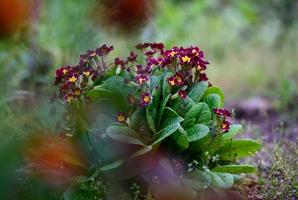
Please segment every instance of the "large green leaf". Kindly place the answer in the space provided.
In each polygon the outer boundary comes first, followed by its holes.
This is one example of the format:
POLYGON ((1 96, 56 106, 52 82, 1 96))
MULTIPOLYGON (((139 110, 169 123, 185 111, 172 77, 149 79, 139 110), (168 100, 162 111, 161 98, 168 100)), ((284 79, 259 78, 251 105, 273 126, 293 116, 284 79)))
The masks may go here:
POLYGON ((197 191, 200 190, 207 188, 211 183, 211 177, 205 172, 198 170, 196 170, 186 175, 182 180, 184 185, 197 191))
POLYGON ((171 87, 168 82, 167 79, 174 74, 171 72, 165 72, 162 76, 162 94, 163 98, 164 98, 170 94, 171 92, 171 87))
POLYGON ((233 186, 234 182, 234 177, 233 175, 228 173, 212 172, 208 170, 207 172, 208 174, 211 178, 211 182, 212 186, 213 186, 220 189, 227 189, 233 186))
POLYGON ((193 101, 197 103, 201 100, 205 93, 208 87, 208 83, 209 82, 204 81, 200 82, 194 85, 191 89, 188 95, 188 97, 192 99, 193 101))
POLYGON ((221 147, 221 143, 222 139, 221 135, 211 136, 213 135, 209 134, 204 137, 192 143, 191 150, 195 152, 199 152, 204 151, 202 152, 207 152, 212 155, 221 147))
POLYGON ((130 157, 131 158, 133 158, 141 156, 151 151, 152 150, 152 146, 150 145, 148 146, 146 146, 132 154, 130 157))
POLYGON ((144 128, 149 129, 149 128, 146 117, 146 109, 142 108, 143 109, 138 109, 133 113, 129 119, 130 127, 134 129, 135 130, 141 129, 140 128, 141 126, 144 130, 144 128))
POLYGON ((157 139, 153 142, 152 146, 153 146, 159 143, 172 134, 180 127, 180 123, 178 122, 179 123, 174 123, 168 126, 161 130, 157 133, 155 134, 154 138, 155 138, 157 139))
POLYGON ((194 105, 195 105, 195 102, 190 98, 183 99, 179 98, 178 98, 173 101, 173 102, 169 107, 173 108, 178 114, 179 112, 179 115, 184 116, 190 108, 194 105))
POLYGON ((150 90, 152 97, 153 98, 151 102, 146 108, 146 115, 149 127, 155 133, 157 132, 157 128, 156 127, 157 123, 158 109, 160 103, 161 95, 161 90, 159 89, 155 89, 161 85, 162 81, 160 76, 151 76, 150 79, 151 83, 150 86, 151 86, 150 90))
POLYGON ((206 136, 209 132, 209 128, 206 126, 202 124, 197 124, 192 127, 188 129, 186 129, 188 140, 189 142, 193 142, 198 140, 206 136))
POLYGON ((233 140, 227 143, 216 152, 219 156, 221 160, 233 160, 245 157, 250 156, 254 154, 259 150, 261 145, 256 141, 254 140, 243 139, 239 140, 233 140))
POLYGON ((235 135, 239 133, 242 129, 242 125, 238 124, 235 124, 231 125, 231 126, 228 132, 223 134, 222 137, 222 145, 223 145, 228 142, 232 139, 233 139, 235 135))
POLYGON ((87 92, 86 95, 88 97, 93 101, 97 101, 104 98, 110 98, 112 94, 113 93, 109 90, 105 89, 100 86, 98 86, 93 89, 87 92))
POLYGON ((133 86, 124 83, 124 78, 119 76, 113 76, 104 81, 101 85, 97 86, 92 90, 87 93, 87 96, 91 98, 94 101, 101 100, 102 98, 109 99, 109 103, 111 103, 118 109, 122 111, 127 111, 128 109, 128 104, 127 97, 131 94, 132 94, 135 89, 133 86))
POLYGON ((181 123, 182 125, 182 127, 187 128, 194 126, 196 123, 196 119, 194 118, 190 119, 186 119, 181 123))
POLYGON ((183 151, 189 147, 189 142, 187 136, 183 133, 181 131, 177 130, 172 136, 173 141, 176 145, 178 147, 174 148, 177 149, 179 151, 183 151))
POLYGON ((211 111, 212 110, 215 108, 220 108, 222 107, 221 103, 221 99, 219 95, 215 94, 210 94, 209 96, 208 94, 204 100, 208 105, 211 111))
POLYGON ((191 119, 195 118, 197 124, 202 124, 209 125, 211 120, 211 113, 209 107, 206 103, 202 102, 201 102, 194 105, 189 109, 185 115, 185 119, 191 119))
POLYGON ((161 128, 164 128, 170 125, 174 124, 178 124, 183 121, 183 118, 176 113, 172 108, 168 107, 167 106, 164 110, 163 119, 161 124, 161 128))
POLYGON ((162 99, 160 107, 158 112, 157 121, 157 128, 160 128, 161 119, 164 112, 164 110, 169 99, 170 99, 171 95, 172 94, 168 94, 165 98, 162 99))
POLYGON ((140 139, 137 133, 132 129, 126 126, 116 124, 118 125, 112 125, 109 127, 108 128, 106 132, 109 137, 115 140, 123 143, 132 144, 143 146, 145 146, 143 142, 140 139))
POLYGON ((254 166, 248 165, 225 165, 223 166, 218 166, 212 169, 212 171, 217 172, 229 173, 233 174, 246 173, 251 173, 256 172, 256 168, 254 166))
POLYGON ((119 167, 120 166, 125 162, 123 160, 119 160, 114 162, 113 162, 105 165, 100 168, 101 171, 107 171, 112 170, 119 167))
POLYGON ((89 191, 85 189, 80 188, 80 185, 78 184, 74 185, 72 185, 69 187, 67 189, 63 194, 63 199, 66 200, 95 200, 94 195, 89 191))
POLYGON ((221 107, 225 106, 224 105, 224 93, 220 88, 215 86, 212 86, 208 88, 204 95, 203 99, 209 95, 212 94, 216 94, 220 96, 221 102, 221 107))

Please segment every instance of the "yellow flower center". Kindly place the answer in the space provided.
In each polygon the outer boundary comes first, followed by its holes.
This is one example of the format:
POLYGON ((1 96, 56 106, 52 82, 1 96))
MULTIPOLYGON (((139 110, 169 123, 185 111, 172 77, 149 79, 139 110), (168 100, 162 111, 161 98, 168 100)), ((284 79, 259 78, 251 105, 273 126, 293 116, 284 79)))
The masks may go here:
POLYGON ((78 79, 74 76, 70 77, 69 80, 68 78, 69 82, 74 82, 78 79))
POLYGON ((170 54, 171 57, 175 56, 177 53, 178 52, 172 51, 170 54))
POLYGON ((72 96, 68 96, 67 98, 67 102, 70 103, 72 102, 73 98, 72 96))
POLYGON ((182 61, 185 62, 190 62, 190 58, 188 56, 184 56, 183 58, 182 56, 182 61))
POLYGON ((64 75, 69 71, 67 69, 63 69, 63 73, 64 75))
POLYGON ((143 99, 143 101, 147 103, 150 102, 150 97, 149 96, 145 96, 143 99))
POLYGON ((81 94, 81 91, 78 89, 75 90, 75 95, 77 95, 77 96, 81 94))
POLYGON ((90 75, 90 71, 84 71, 83 74, 88 77, 90 75))
POLYGON ((223 129, 227 128, 227 124, 225 123, 223 123, 222 126, 223 129))
POLYGON ((144 78, 139 78, 139 83, 141 84, 146 80, 144 78))
POLYGON ((125 116, 122 115, 118 115, 117 118, 119 122, 121 122, 125 121, 125 116))
POLYGON ((176 80, 179 84, 180 83, 182 82, 182 78, 180 76, 176 76, 176 80))
POLYGON ((174 86, 175 85, 175 81, 174 80, 170 80, 169 82, 171 86, 174 86))

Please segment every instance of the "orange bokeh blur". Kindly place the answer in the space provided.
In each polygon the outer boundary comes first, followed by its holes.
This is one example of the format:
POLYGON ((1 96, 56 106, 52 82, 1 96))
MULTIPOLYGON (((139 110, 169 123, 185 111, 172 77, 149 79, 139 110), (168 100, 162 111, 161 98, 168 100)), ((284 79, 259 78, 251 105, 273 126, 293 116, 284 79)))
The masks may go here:
POLYGON ((128 31, 130 32, 141 27, 148 21, 153 14, 153 10, 155 6, 155 0, 98 0, 100 9, 96 10, 96 14, 97 18, 101 24, 107 27, 113 27, 123 31, 128 31))
POLYGON ((50 183, 56 184, 67 181, 70 178, 75 176, 82 175, 86 172, 87 167, 87 163, 85 158, 80 152, 79 147, 72 142, 70 138, 64 138, 58 135, 51 134, 45 135, 40 134, 39 136, 36 136, 31 139, 26 149, 25 154, 26 162, 32 174, 39 176, 50 183))
POLYGON ((14 33, 23 27, 28 21, 30 17, 30 9, 32 4, 32 0, 1 0, 0 3, 0 36, 8 36, 14 33))

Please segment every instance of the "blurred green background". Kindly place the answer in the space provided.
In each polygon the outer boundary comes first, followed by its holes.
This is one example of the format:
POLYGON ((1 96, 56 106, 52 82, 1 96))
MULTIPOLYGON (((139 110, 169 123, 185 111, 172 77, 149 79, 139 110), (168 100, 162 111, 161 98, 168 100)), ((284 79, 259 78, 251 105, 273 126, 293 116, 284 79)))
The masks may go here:
MULTIPOLYGON (((223 88, 228 103, 235 102, 252 97, 259 96, 271 100, 280 112, 288 112, 290 105, 295 105, 292 110, 297 110, 298 91, 297 87, 298 77, 298 2, 293 0, 157 0, 154 5, 148 7, 153 14, 146 23, 124 31, 120 28, 116 29, 101 25, 102 17, 112 11, 109 7, 103 12, 101 3, 105 0, 34 0, 34 9, 30 10, 33 19, 25 29, 0 39, 0 148, 0 178, 7 173, 5 169, 18 162, 14 154, 18 148, 14 146, 7 148, 3 143, 14 141, 21 144, 26 135, 37 128, 53 128, 60 119, 55 117, 61 110, 57 109, 53 111, 53 105, 48 102, 55 88, 53 84, 56 69, 62 65, 74 64, 78 62, 80 54, 104 44, 114 45, 115 50, 110 57, 126 57, 136 44, 143 42, 163 42, 167 47, 197 45, 205 52, 207 60, 211 63, 207 72, 212 83, 223 88)), ((7 10, 14 14, 16 6, 7 10)), ((1 2, 13 2, 18 0, 2 0, 1 2)), ((6 188, 4 184, 0 184, 0 189, 6 188)), ((4 16, 0 14, 0 22, 4 16)))

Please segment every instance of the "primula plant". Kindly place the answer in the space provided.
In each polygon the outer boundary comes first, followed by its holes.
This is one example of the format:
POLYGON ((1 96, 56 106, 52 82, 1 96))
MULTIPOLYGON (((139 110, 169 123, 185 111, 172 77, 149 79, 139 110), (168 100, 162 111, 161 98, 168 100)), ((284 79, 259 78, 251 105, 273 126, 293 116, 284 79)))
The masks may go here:
POLYGON ((74 66, 63 66, 56 71, 57 99, 65 105, 66 111, 65 135, 80 144, 82 150, 88 159, 88 173, 82 174, 81 178, 74 181, 64 193, 64 199, 74 199, 74 195, 86 194, 88 199, 170 199, 169 195, 183 191, 184 199, 194 199, 205 190, 214 190, 227 189, 243 180, 244 174, 255 172, 255 167, 248 165, 239 164, 239 159, 250 156, 260 149, 260 145, 257 141, 246 139, 234 139, 235 135, 241 131, 241 125, 230 123, 234 114, 224 108, 224 93, 220 88, 212 85, 205 72, 209 63, 205 58, 202 50, 197 47, 174 47, 167 50, 162 43, 144 43, 136 46, 142 57, 132 51, 126 59, 117 58, 111 61, 108 55, 114 48, 106 45, 81 55, 79 63, 74 66), (95 184, 95 179, 101 179, 100 184, 95 184))

